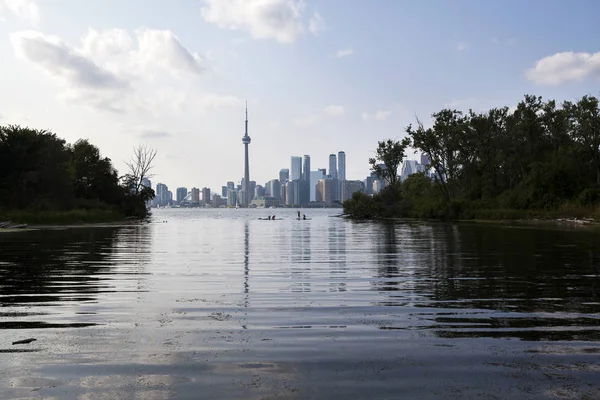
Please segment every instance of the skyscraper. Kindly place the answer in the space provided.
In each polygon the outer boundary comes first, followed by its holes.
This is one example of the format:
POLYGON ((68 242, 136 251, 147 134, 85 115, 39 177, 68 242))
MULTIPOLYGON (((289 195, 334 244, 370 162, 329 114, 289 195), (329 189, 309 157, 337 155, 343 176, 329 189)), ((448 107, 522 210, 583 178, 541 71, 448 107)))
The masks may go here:
POLYGON ((337 176, 339 181, 343 181, 346 180, 346 164, 345 153, 344 151, 340 151, 339 153, 338 151, 338 163, 337 176))
POLYGON ((336 155, 334 154, 330 154, 329 157, 329 174, 333 179, 337 179, 338 175, 337 172, 337 168, 336 163, 337 165, 336 159, 336 155))
POLYGON ((281 185, 284 185, 287 180, 288 182, 289 178, 289 169, 281 169, 279 173, 279 180, 281 185))
POLYGON ((303 168, 302 175, 301 179, 310 182, 310 156, 308 155, 304 155, 303 160, 303 168))
POLYGON ((243 191, 244 195, 243 204, 247 206, 249 203, 249 184, 250 180, 249 175, 249 161, 248 146, 252 140, 248 135, 248 119, 247 102, 246 104, 246 111, 245 130, 245 134, 242 139, 245 149, 245 161, 244 180, 244 184, 243 191))
POLYGON ((180 187, 176 189, 176 200, 178 204, 182 202, 184 200, 188 193, 188 191, 186 187, 180 187))
POLYGON ((290 180, 292 181, 301 179, 302 171, 302 157, 292 156, 291 159, 291 173, 290 180))

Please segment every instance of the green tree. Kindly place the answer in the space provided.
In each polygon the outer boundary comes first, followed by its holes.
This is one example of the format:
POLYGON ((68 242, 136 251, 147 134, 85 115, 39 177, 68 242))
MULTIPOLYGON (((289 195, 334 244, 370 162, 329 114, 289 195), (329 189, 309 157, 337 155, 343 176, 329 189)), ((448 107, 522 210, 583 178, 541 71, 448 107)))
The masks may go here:
POLYGON ((379 177, 386 180, 391 187, 398 182, 398 170, 405 157, 406 148, 410 145, 410 139, 406 138, 400 141, 390 139, 378 142, 378 147, 376 151, 376 157, 368 159, 371 166, 371 170, 379 177), (378 164, 384 164, 383 168, 378 164))

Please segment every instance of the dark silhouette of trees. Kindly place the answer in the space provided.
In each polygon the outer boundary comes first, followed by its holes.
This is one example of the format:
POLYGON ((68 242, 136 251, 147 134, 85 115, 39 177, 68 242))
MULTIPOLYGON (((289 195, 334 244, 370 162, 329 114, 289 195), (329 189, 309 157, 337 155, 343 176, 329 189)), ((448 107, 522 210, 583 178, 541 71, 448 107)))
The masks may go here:
MULTIPOLYGON (((0 211, 20 210, 35 211, 66 211, 76 209, 92 209, 112 210, 124 216, 145 216, 147 212, 145 202, 155 196, 151 188, 145 188, 141 191, 131 191, 127 186, 120 183, 119 177, 109 158, 102 157, 98 148, 83 138, 70 146, 51 132, 12 125, 0 126, 0 211)), ((152 150, 152 158, 146 159, 143 170, 148 173, 156 152, 152 150)), ((150 151, 144 146, 145 152, 150 151)))

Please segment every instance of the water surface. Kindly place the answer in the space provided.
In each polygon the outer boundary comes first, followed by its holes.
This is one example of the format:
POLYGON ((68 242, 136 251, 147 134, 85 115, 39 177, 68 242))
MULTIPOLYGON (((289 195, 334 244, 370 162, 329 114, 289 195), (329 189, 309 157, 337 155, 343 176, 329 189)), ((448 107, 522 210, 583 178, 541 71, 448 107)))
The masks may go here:
POLYGON ((431 399, 587 399, 600 398, 600 327, 600 234, 595 228, 474 224, 353 222, 330 216, 340 210, 302 209, 312 220, 295 221, 295 210, 156 209, 150 223, 125 227, 3 233, 0 237, 0 398, 112 399, 116 398, 253 399, 385 399, 408 398, 431 399), (270 212, 284 220, 260 221, 270 212), (16 345, 11 342, 36 337, 33 343, 16 345))

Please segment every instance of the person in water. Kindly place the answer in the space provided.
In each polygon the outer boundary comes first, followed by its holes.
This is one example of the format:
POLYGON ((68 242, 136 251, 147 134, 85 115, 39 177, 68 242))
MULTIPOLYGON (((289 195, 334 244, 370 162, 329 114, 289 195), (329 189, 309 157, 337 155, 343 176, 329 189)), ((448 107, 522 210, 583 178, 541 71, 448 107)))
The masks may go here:
POLYGON ((298 219, 300 219, 301 214, 299 210, 297 211, 298 219))
POLYGON ((303 220, 306 220, 306 216, 307 215, 303 214, 303 220))
POLYGON ((275 220, 276 219, 274 214, 272 217, 272 220, 275 220))
POLYGON ((268 219, 269 220, 271 220, 271 216, 269 214, 268 219))

